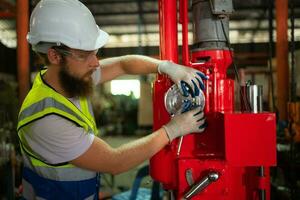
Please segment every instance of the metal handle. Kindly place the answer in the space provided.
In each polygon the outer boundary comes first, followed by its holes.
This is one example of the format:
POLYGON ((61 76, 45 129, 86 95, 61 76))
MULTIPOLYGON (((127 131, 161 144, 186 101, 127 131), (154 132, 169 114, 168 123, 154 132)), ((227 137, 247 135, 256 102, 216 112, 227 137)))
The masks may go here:
POLYGON ((210 173, 199 181, 199 182, 192 186, 192 188, 184 195, 184 199, 190 199, 195 195, 202 191, 213 182, 217 181, 219 178, 219 174, 216 172, 210 172, 210 173))
MULTIPOLYGON (((262 189, 260 191, 260 200, 266 200, 266 190, 262 189)), ((265 168, 262 166, 260 166, 259 169, 259 175, 262 179, 265 175, 265 168)))

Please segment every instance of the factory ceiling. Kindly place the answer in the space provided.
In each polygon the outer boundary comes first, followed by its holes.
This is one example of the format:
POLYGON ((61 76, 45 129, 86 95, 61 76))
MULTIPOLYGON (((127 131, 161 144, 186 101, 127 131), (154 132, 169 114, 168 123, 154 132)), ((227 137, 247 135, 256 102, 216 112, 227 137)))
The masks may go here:
MULTIPOLYGON (((116 48, 121 47, 154 46, 159 46, 158 5, 158 0, 81 0, 91 11, 95 17, 97 24, 104 30, 110 34, 110 42, 106 47, 116 48)), ((269 41, 269 8, 270 2, 275 4, 275 0, 233 0, 233 4, 235 12, 230 16, 230 39, 233 44, 250 43, 261 43, 269 41)), ((15 12, 15 0, 0 0, 0 13, 2 13, 0 20, 0 39, 3 44, 12 48, 16 47, 15 18, 9 15, 15 12)), ((300 1, 293 0, 294 4, 295 30, 295 40, 300 42, 300 1)), ((276 33, 275 10, 273 5, 272 13, 273 11, 274 41, 276 38, 276 33)), ((190 32, 189 43, 192 44, 192 24, 190 23, 189 28, 190 32)), ((30 3, 31 10, 39 0, 32 0, 30 3)), ((178 25, 179 33, 182 28, 178 25)), ((190 20, 191 22, 191 13, 190 20)))

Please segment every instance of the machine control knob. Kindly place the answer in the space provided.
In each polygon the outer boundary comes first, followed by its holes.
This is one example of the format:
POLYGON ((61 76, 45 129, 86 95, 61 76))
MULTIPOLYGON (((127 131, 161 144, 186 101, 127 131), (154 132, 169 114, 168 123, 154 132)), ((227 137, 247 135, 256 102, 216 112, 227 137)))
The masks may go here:
POLYGON ((219 178, 219 173, 217 172, 208 172, 210 173, 203 178, 197 183, 193 185, 189 191, 184 195, 184 199, 188 200, 190 199, 197 194, 202 191, 208 186, 212 183, 218 180, 219 178))
POLYGON ((173 84, 168 90, 165 94, 164 101, 166 109, 171 116, 177 115, 190 110, 194 108, 199 106, 201 110, 203 110, 205 105, 205 98, 204 94, 201 89, 199 92, 199 96, 193 97, 190 95, 186 97, 181 94, 179 89, 177 85, 173 84))

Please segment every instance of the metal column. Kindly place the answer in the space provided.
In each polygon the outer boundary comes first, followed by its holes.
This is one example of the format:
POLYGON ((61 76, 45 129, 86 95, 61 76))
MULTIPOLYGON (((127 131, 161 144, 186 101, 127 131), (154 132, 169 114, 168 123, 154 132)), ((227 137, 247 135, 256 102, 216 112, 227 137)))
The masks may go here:
POLYGON ((29 46, 26 39, 26 36, 28 32, 29 20, 28 22, 29 16, 29 4, 28 0, 17 0, 16 8, 17 10, 16 14, 17 34, 17 64, 18 74, 19 96, 19 100, 20 106, 23 101, 26 95, 29 90, 29 46))
POLYGON ((177 33, 177 5, 175 0, 160 0, 159 3, 160 13, 159 11, 160 25, 160 51, 160 58, 163 59, 167 60, 171 60, 174 62, 178 62, 178 40, 177 36, 173 37, 169 37, 174 33, 177 33), (170 38, 166 40, 165 38, 170 38))
POLYGON ((276 0, 276 29, 277 33, 276 52, 277 79, 277 102, 279 113, 279 120, 283 120, 287 119, 287 104, 289 96, 289 78, 288 55, 288 39, 287 35, 288 29, 288 0, 276 0))

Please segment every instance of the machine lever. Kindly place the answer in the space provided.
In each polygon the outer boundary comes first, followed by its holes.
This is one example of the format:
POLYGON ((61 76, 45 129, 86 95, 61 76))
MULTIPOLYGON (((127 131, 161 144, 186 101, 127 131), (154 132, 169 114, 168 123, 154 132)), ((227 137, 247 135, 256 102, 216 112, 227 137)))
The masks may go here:
POLYGON ((192 198, 195 195, 202 191, 213 182, 217 181, 219 178, 219 174, 216 172, 209 172, 209 174, 203 178, 197 183, 193 185, 191 189, 184 195, 184 199, 188 200, 192 198))

